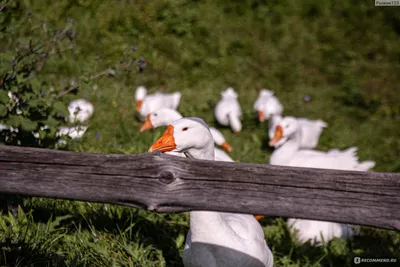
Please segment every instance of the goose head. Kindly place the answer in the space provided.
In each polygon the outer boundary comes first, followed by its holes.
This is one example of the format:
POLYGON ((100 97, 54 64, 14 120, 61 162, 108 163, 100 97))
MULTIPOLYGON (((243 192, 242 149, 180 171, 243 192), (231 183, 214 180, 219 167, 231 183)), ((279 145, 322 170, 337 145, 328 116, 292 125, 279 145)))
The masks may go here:
POLYGON ((173 109, 169 108, 162 108, 148 114, 147 117, 146 121, 144 123, 141 127, 140 132, 143 132, 150 129, 155 128, 162 126, 166 126, 170 124, 176 120, 182 118, 182 115, 177 111, 173 109))
POLYGON ((271 146, 278 147, 282 145, 283 144, 294 135, 296 134, 299 128, 299 124, 297 120, 293 117, 285 117, 283 118, 282 118, 278 125, 276 125, 274 137, 270 140, 269 145, 271 146))
POLYGON ((143 100, 146 96, 147 92, 146 88, 143 86, 138 86, 135 92, 136 108, 137 111, 140 111, 143 100))
POLYGON ((222 98, 232 98, 236 99, 238 98, 238 94, 236 93, 232 87, 227 88, 224 92, 223 90, 221 93, 222 98))
POLYGON ((69 121, 72 123, 76 121, 83 122, 87 120, 92 116, 94 109, 93 105, 89 102, 83 99, 78 99, 70 102, 68 106, 69 114, 70 112, 69 121))
POLYGON ((265 89, 261 89, 259 94, 259 98, 268 98, 274 95, 274 92, 270 90, 263 88, 265 89))
POLYGON ((174 151, 175 152, 185 153, 186 156, 201 159, 205 159, 214 160, 214 142, 210 131, 206 123, 202 119, 193 117, 188 117, 186 118, 182 118, 173 122, 172 124, 168 125, 163 135, 152 145, 148 151, 151 152, 158 150, 162 152, 174 151))

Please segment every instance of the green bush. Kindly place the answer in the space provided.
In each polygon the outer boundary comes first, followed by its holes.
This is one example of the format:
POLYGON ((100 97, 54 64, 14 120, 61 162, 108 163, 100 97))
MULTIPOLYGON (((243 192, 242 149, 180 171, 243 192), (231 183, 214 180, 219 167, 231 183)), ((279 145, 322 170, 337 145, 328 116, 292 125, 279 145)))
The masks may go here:
MULTIPOLYGON (((0 19, 4 24, 1 30, 0 41, 4 46, 0 53, 0 122, 3 126, 0 132, 0 143, 11 145, 33 146, 47 148, 53 148, 63 146, 61 140, 67 140, 67 136, 57 136, 57 130, 60 126, 68 124, 67 118, 69 113, 66 107, 66 101, 75 98, 80 87, 89 88, 93 86, 92 81, 100 76, 107 75, 115 76, 116 72, 132 68, 133 64, 137 63, 134 56, 134 49, 130 48, 126 49, 119 63, 99 73, 91 73, 85 72, 79 76, 77 72, 59 74, 66 68, 65 63, 83 56, 75 42, 76 32, 74 20, 68 19, 64 22, 50 23, 28 10, 24 13, 17 3, 15 7, 7 6, 2 12, 0 19)), ((98 57, 92 61, 81 65, 82 70, 89 70, 91 65, 98 61, 98 57)))

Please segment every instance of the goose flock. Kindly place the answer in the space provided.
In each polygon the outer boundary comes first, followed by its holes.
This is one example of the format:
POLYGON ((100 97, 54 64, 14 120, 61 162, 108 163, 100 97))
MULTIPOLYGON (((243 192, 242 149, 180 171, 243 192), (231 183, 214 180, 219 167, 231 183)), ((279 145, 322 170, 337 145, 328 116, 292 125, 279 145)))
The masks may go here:
MULTIPOLYGON (((264 216, 257 216, 229 213, 202 211, 191 211, 190 216, 190 230, 187 235, 183 256, 184 267, 245 266, 273 266, 273 256, 264 238, 264 234, 258 220, 264 216)), ((253 108, 260 122, 269 121, 268 135, 270 140, 269 145, 275 148, 270 158, 269 164, 274 165, 317 168, 362 171, 367 171, 375 166, 375 161, 368 161, 360 162, 357 155, 357 148, 351 147, 345 150, 332 149, 327 152, 315 150, 322 132, 329 124, 321 120, 313 120, 282 115, 284 108, 272 90, 262 89, 254 103, 253 108)), ((234 161, 227 153, 215 147, 214 143, 229 152, 233 149, 226 141, 221 132, 215 128, 209 126, 200 118, 182 116, 177 110, 182 95, 176 92, 170 94, 157 92, 151 95, 146 95, 145 87, 141 86, 136 89, 136 108, 140 118, 144 123, 141 128, 140 132, 166 125, 165 133, 150 147, 149 152, 157 150, 177 156, 220 161, 234 161)), ((288 226, 295 234, 298 242, 308 242, 317 246, 334 238, 350 238, 353 233, 350 225, 328 222, 289 218, 287 222, 288 226)), ((234 133, 240 133, 242 126, 241 120, 242 112, 238 99, 238 94, 230 87, 221 92, 221 98, 214 108, 214 116, 218 124, 231 128, 234 133)))
MULTIPOLYGON (((273 266, 273 255, 264 237, 264 233, 259 221, 264 216, 257 216, 222 212, 192 211, 190 215, 190 229, 187 235, 183 255, 184 267, 269 267, 273 266)), ((321 120, 314 120, 283 115, 284 108, 272 90, 262 89, 254 103, 253 108, 257 119, 262 123, 268 120, 269 145, 274 148, 268 163, 274 165, 331 169, 359 171, 367 171, 375 166, 375 161, 359 162, 356 146, 344 150, 332 149, 326 152, 315 150, 321 134, 328 124, 321 120)), ((140 133, 159 127, 166 127, 164 134, 150 147, 149 152, 157 150, 176 156, 210 160, 235 162, 228 154, 233 149, 219 130, 213 127, 209 127, 203 119, 195 117, 185 117, 177 111, 182 96, 180 92, 147 94, 145 86, 139 86, 135 93, 137 118, 143 122, 140 133)), ((334 238, 349 238, 354 234, 350 225, 328 222, 289 218, 286 223, 300 243, 309 242, 317 246, 334 238)), ((221 92, 221 98, 214 108, 214 116, 219 125, 231 128, 233 132, 239 134, 242 129, 242 110, 238 100, 238 93, 230 87, 221 92)), ((68 121, 75 127, 60 127, 56 135, 67 135, 73 138, 80 138, 87 129, 88 120, 92 116, 94 109, 91 103, 83 99, 78 99, 71 102, 68 107, 69 113, 68 121)), ((0 124, 0 131, 11 127, 0 124)), ((11 101, 18 101, 13 95, 9 94, 11 101)))

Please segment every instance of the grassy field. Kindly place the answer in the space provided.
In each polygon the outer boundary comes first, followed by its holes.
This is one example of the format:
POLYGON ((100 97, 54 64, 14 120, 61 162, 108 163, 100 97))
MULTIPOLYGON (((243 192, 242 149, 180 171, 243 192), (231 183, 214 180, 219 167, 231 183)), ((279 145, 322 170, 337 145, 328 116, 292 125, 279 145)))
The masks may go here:
MULTIPOLYGON (((161 134, 163 128, 139 134, 140 122, 135 119, 134 93, 137 86, 144 85, 152 92, 161 89, 167 92, 181 91, 183 96, 178 110, 185 116, 201 116, 212 126, 216 125, 212 112, 222 90, 231 85, 238 93, 243 112, 243 129, 240 135, 233 134, 228 128, 220 128, 233 149, 230 156, 238 162, 267 163, 272 150, 268 147, 267 123, 259 124, 251 107, 261 88, 268 88, 274 91, 284 106, 284 114, 325 120, 330 126, 322 133, 318 149, 358 147, 360 159, 377 161, 374 171, 400 172, 400 26, 399 7, 375 7, 373 2, 339 1, 293 1, 232 0, 110 1, 83 0, 35 1, 4 1, 0 2, 0 74, 2 78, 10 69, 10 62, 20 46, 29 44, 30 40, 50 40, 60 32, 68 32, 68 42, 62 43, 35 75, 35 80, 45 92, 64 92, 75 83, 80 87, 61 99, 65 103, 80 96, 94 103, 95 111, 83 139, 70 141, 66 149, 79 152, 118 153, 144 153, 161 134), (147 62, 144 71, 138 71, 138 58, 147 62), (111 67, 114 75, 100 75, 111 67)), ((188 226, 188 214, 158 214, 117 206, 35 198, 23 198, 23 207, 16 216, 9 213, 0 214, 0 266, 182 266, 181 255, 188 226)), ((297 243, 288 231, 284 218, 265 218, 261 222, 264 227, 267 241, 274 254, 276 266, 353 266, 353 256, 370 257, 395 257, 400 261, 400 234, 396 232, 356 226, 357 234, 350 241, 334 240, 320 247, 297 243)))

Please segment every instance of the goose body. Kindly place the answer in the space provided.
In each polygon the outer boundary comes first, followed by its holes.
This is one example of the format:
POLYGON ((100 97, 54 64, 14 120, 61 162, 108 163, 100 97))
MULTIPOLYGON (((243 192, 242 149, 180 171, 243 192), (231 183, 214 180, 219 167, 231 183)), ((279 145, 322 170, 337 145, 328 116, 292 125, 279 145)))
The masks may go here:
POLYGON ((275 149, 270 158, 270 164, 275 165, 281 165, 303 167, 333 169, 346 170, 365 171, 373 167, 375 163, 371 161, 360 162, 356 153, 357 148, 353 147, 342 151, 334 149, 328 152, 324 152, 316 150, 306 149, 301 149, 300 145, 302 132, 300 128, 300 122, 298 122, 296 118, 290 117, 284 117, 279 123, 276 128, 275 135, 270 142, 270 145, 275 146, 275 149))
POLYGON ((202 211, 197 212, 190 212, 190 229, 187 235, 183 255, 183 262, 185 267, 234 267, 238 266, 245 267, 273 267, 273 256, 271 251, 265 242, 263 230, 257 221, 252 215, 202 211))
POLYGON ((222 98, 217 104, 214 110, 214 115, 218 123, 224 126, 230 126, 233 132, 238 133, 242 130, 242 126, 240 118, 242 114, 241 108, 239 103, 237 99, 238 95, 232 88, 228 88, 221 93, 222 98))
POLYGON ((227 153, 220 149, 216 148, 214 148, 215 157, 215 161, 219 161, 234 162, 234 161, 227 153))
POLYGON ((310 240, 310 243, 315 245, 320 244, 324 242, 328 242, 336 237, 338 238, 345 239, 350 237, 353 235, 353 231, 351 227, 345 224, 334 223, 330 222, 319 221, 298 219, 289 218, 287 221, 287 225, 293 230, 297 231, 297 240, 304 243, 310 240))
POLYGON ((70 102, 68 106, 69 113, 70 113, 69 117, 69 121, 72 123, 77 122, 84 122, 88 120, 92 115, 94 111, 94 108, 92 104, 88 101, 84 99, 78 99, 70 102))
POLYGON ((0 123, 0 132, 4 130, 6 130, 10 128, 6 125, 0 123))
MULTIPOLYGON (((217 148, 214 148, 214 154, 215 152, 214 160, 217 161, 234 162, 234 160, 226 153, 224 151, 217 148)), ((165 152, 165 153, 173 156, 186 157, 184 153, 169 151, 171 152, 165 152)))
MULTIPOLYGON (((169 108, 162 108, 148 114, 146 120, 139 131, 143 132, 149 129, 156 128, 163 126, 166 126, 183 117, 179 112, 173 109, 169 108)), ((227 143, 224 137, 220 131, 216 128, 210 127, 210 130, 213 137, 215 143, 223 148, 229 152, 232 150, 231 146, 227 143)), ((230 158, 227 154, 220 150, 218 150, 218 159, 226 159, 230 158)))
POLYGON ((157 92, 153 94, 147 95, 147 91, 145 87, 139 86, 136 90, 135 95, 136 105, 136 109, 138 112, 138 116, 141 121, 145 120, 148 114, 161 108, 170 108, 175 110, 178 108, 181 98, 181 92, 165 93, 157 92))
MULTIPOLYGON (((217 148, 214 148, 214 160, 217 161, 234 162, 234 160, 226 153, 222 150, 217 148)), ((174 156, 182 157, 186 157, 184 153, 178 152, 170 151, 164 153, 174 156)))
POLYGON ((78 126, 74 127, 62 127, 58 130, 57 135, 58 136, 68 135, 69 137, 73 139, 77 139, 83 136, 83 135, 86 131, 88 127, 86 126, 78 126))
MULTIPOLYGON (((252 215, 205 211, 192 211, 190 214, 190 229, 187 235, 183 255, 183 262, 185 267, 273 267, 273 256, 265 240, 263 231, 260 225, 252 215)), ((196 118, 183 118, 173 122, 168 126, 163 136, 158 139, 148 151, 160 150, 162 152, 172 151, 184 153, 193 158, 207 160, 214 160, 214 143, 210 130, 203 120, 196 118)))
MULTIPOLYGON (((306 149, 300 149, 301 135, 300 124, 295 117, 284 117, 276 127, 274 138, 270 141, 270 145, 276 147, 270 158, 270 165, 282 165, 300 167, 334 169, 360 171, 366 171, 374 166, 375 162, 371 161, 359 162, 356 152, 356 148, 352 147, 346 150, 342 151, 335 149, 328 152, 306 149)), ((330 222, 315 221, 311 220, 289 219, 288 224, 299 231, 298 238, 300 241, 304 242, 311 238, 311 243, 316 243, 321 242, 321 236, 327 242, 335 237, 342 238, 347 238, 352 235, 352 231, 349 225, 330 222)))
MULTIPOLYGON (((300 148, 315 148, 317 145, 321 134, 323 130, 327 127, 327 123, 321 120, 310 120, 306 118, 295 118, 299 124, 300 130, 301 131, 300 148)), ((269 137, 271 140, 274 136, 276 127, 283 118, 279 115, 275 115, 270 118, 269 123, 269 137)))
MULTIPOLYGON (((85 123, 93 115, 94 109, 93 105, 88 101, 84 99, 77 99, 70 102, 68 106, 69 114, 69 122, 74 124, 79 123, 85 123)), ((57 132, 57 136, 68 135, 70 138, 75 139, 82 137, 88 128, 87 125, 79 125, 72 127, 60 127, 57 132)), ((40 129, 46 129, 48 128, 47 124, 40 129)))
POLYGON ((274 92, 266 89, 262 89, 260 92, 258 97, 255 102, 253 106, 254 109, 258 114, 259 121, 262 122, 267 119, 267 120, 274 116, 278 115, 278 116, 282 115, 283 111, 283 107, 282 105, 276 96, 274 96, 274 92))

